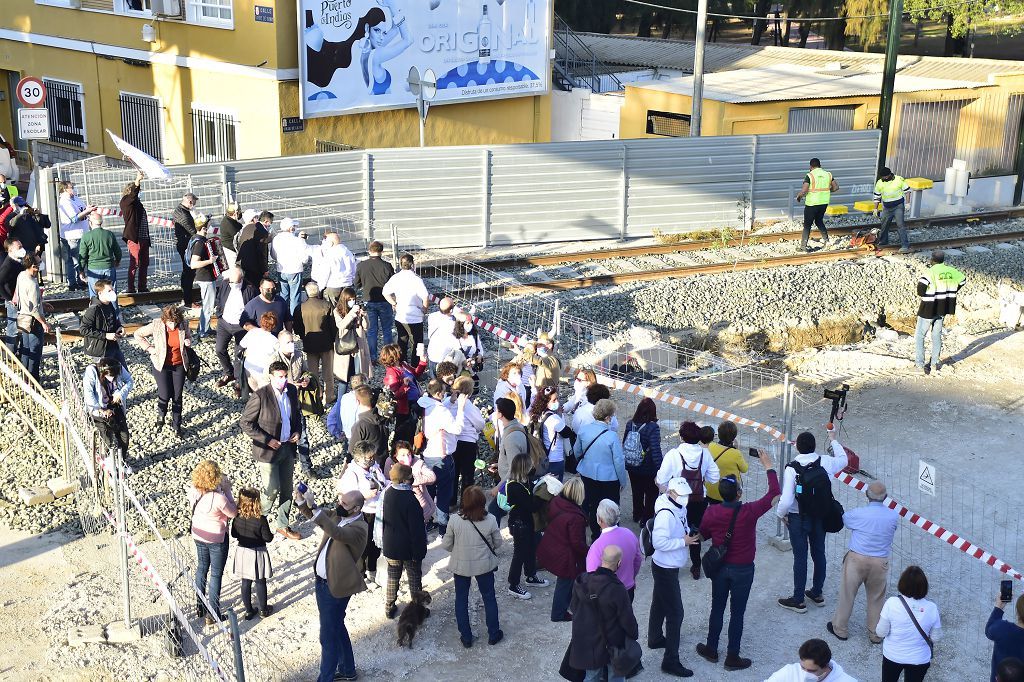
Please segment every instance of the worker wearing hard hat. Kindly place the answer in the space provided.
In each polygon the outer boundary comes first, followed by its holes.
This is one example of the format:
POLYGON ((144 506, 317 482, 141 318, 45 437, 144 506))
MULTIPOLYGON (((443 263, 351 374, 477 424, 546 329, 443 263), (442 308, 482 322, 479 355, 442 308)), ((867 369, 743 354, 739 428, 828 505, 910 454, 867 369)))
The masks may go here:
POLYGON ((910 189, 905 179, 895 174, 889 168, 883 167, 879 175, 879 179, 875 183, 873 196, 877 211, 881 206, 881 230, 877 244, 880 247, 888 244, 888 233, 895 220, 901 244, 901 253, 910 252, 908 233, 905 225, 904 216, 906 202, 909 197, 910 189))

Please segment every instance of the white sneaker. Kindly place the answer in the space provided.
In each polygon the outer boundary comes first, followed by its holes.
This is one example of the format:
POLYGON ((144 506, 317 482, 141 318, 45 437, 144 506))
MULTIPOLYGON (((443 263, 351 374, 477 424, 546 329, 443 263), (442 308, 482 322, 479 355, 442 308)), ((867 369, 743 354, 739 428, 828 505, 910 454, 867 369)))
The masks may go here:
POLYGON ((524 600, 528 600, 532 598, 531 593, 526 590, 522 585, 517 585, 515 586, 510 586, 508 589, 509 594, 516 598, 524 600))
POLYGON ((534 587, 546 587, 550 585, 550 583, 548 580, 534 576, 535 577, 528 577, 524 580, 527 586, 534 587))

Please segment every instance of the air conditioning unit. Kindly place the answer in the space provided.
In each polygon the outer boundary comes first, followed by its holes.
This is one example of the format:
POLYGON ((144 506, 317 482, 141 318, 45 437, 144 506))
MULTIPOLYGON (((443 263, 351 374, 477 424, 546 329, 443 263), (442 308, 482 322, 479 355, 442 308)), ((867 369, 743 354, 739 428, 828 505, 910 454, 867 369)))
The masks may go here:
POLYGON ((184 19, 184 0, 151 0, 152 4, 152 11, 155 16, 173 19, 184 19))

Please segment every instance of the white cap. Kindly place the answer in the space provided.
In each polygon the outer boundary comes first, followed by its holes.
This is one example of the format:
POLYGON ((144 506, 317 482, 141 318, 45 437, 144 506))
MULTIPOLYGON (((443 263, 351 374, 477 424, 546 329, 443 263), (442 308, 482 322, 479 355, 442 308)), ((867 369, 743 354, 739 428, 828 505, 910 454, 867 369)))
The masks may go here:
POLYGON ((280 229, 283 231, 290 231, 295 228, 299 227, 299 221, 291 218, 285 218, 280 221, 280 229))
POLYGON ((254 209, 246 209, 242 214, 242 221, 244 225, 252 221, 252 219, 259 215, 258 211, 254 209))
POLYGON ((679 496, 689 496, 692 491, 686 479, 682 477, 677 477, 669 480, 667 487, 667 492, 674 492, 679 496))

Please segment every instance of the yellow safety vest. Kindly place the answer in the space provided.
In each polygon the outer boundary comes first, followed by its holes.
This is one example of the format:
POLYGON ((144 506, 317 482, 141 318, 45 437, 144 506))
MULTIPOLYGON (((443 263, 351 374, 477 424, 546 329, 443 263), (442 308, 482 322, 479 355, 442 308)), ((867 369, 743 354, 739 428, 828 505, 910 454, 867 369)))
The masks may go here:
POLYGON ((887 182, 880 179, 876 182, 874 189, 874 194, 876 201, 880 201, 888 203, 898 202, 904 199, 904 193, 909 190, 906 181, 903 177, 896 175, 892 180, 887 182))
POLYGON ((8 190, 9 194, 11 200, 20 195, 20 192, 17 187, 13 183, 6 185, 6 189, 8 190))
POLYGON ((830 187, 832 180, 832 174, 820 168, 815 168, 808 173, 809 183, 809 190, 805 197, 805 205, 810 206, 827 205, 830 200, 830 187))

